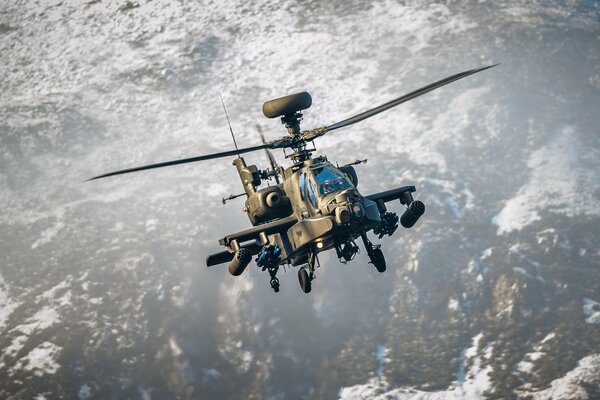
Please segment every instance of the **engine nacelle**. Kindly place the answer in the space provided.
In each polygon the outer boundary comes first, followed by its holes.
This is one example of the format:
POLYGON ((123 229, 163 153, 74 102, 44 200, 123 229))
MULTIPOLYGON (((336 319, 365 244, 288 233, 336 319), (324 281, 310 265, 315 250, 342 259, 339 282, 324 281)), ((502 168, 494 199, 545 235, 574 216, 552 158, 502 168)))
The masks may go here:
POLYGON ((420 217, 424 214, 425 210, 425 206, 423 202, 417 200, 411 202, 408 207, 402 215, 400 221, 403 227, 408 228, 413 227, 420 217))
POLYGON ((272 220, 278 218, 283 218, 291 215, 292 211, 290 199, 284 193, 279 186, 274 186, 272 187, 264 188, 252 194, 248 199, 246 203, 247 210, 250 221, 254 225, 272 220))
POLYGON ((241 275, 252 259, 252 255, 249 249, 244 248, 240 248, 235 254, 232 260, 229 264, 228 269, 231 274, 235 276, 241 275))

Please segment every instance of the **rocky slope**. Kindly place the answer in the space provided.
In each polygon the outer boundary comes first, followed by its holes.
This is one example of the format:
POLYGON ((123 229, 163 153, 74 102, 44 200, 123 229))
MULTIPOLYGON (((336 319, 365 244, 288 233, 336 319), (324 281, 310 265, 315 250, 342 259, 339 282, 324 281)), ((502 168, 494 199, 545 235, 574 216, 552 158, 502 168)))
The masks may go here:
MULTIPOLYGON (((101 0, 84 3, 72 1, 6 2, 0 5, 0 167, 0 398, 316 398, 598 398, 599 389, 600 323, 600 200, 598 120, 600 11, 596 2, 463 2, 459 4, 384 1, 164 3, 101 0), (382 240, 389 271, 379 275, 362 255, 346 267, 325 255, 312 293, 305 297, 297 286, 295 269, 281 275, 282 293, 273 294, 265 275, 254 269, 235 280, 223 268, 205 269, 203 261, 221 235, 249 226, 237 202, 222 208, 220 198, 239 191, 236 173, 227 160, 81 184, 97 172, 226 149, 232 146, 216 91, 223 93, 240 145, 257 144, 254 124, 260 122, 271 139, 284 133, 278 122, 265 120, 260 111, 261 102, 306 88, 313 96, 313 107, 305 112, 304 128, 331 123, 456 72, 495 62, 501 65, 318 141, 319 152, 342 163, 367 156, 369 163, 358 168, 362 194, 414 183, 428 211, 416 228, 382 240)), ((248 155, 248 162, 266 163, 263 153, 248 155)))

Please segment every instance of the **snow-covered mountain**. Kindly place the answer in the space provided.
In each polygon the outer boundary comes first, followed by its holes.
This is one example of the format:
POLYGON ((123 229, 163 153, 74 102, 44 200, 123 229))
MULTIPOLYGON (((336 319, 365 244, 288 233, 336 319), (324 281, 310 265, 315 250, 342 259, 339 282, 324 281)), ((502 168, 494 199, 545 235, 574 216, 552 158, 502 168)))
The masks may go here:
MULTIPOLYGON (((405 399, 480 398, 590 399, 600 397, 600 116, 600 5, 594 1, 467 1, 463 2, 379 1, 244 1, 200 2, 23 0, 0 3, 0 209, 0 398, 148 398, 405 399), (301 293, 294 270, 281 274, 282 292, 272 293, 267 275, 251 267, 241 278, 230 277, 225 268, 205 268, 204 256, 218 249, 217 238, 249 226, 240 201, 222 207, 220 198, 239 192, 238 178, 228 159, 82 183, 88 177, 115 169, 229 149, 232 144, 217 92, 222 91, 240 146, 260 143, 254 124, 260 123, 270 140, 286 133, 277 120, 264 119, 260 107, 265 100, 308 89, 314 105, 304 113, 304 129, 330 124, 452 74, 498 61, 501 65, 438 90, 371 119, 318 139, 318 152, 342 163, 368 157, 368 164, 358 167, 362 194, 414 183, 428 211, 416 227, 380 241, 389 263, 386 274, 376 273, 363 254, 346 266, 325 255, 311 295, 301 293)), ((249 163, 267 164, 262 152, 246 156, 249 163)))

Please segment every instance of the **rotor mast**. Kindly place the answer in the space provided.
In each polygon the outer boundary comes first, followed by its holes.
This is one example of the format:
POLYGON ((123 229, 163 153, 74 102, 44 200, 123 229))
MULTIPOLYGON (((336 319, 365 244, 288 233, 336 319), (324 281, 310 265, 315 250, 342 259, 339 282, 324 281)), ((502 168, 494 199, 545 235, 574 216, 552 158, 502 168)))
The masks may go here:
POLYGON ((294 114, 281 116, 281 121, 287 130, 292 139, 292 147, 293 152, 285 157, 290 158, 297 163, 305 161, 311 158, 312 151, 314 150, 306 148, 306 141, 304 138, 300 129, 300 122, 302 119, 302 114, 299 112, 295 112, 294 114))
POLYGON ((298 163, 311 158, 312 150, 306 148, 307 141, 303 133, 300 128, 300 122, 302 119, 302 115, 301 111, 310 108, 312 104, 312 99, 309 93, 304 91, 265 102, 262 107, 264 115, 268 118, 275 118, 280 117, 282 124, 286 127, 290 141, 289 146, 294 152, 286 156, 298 163))

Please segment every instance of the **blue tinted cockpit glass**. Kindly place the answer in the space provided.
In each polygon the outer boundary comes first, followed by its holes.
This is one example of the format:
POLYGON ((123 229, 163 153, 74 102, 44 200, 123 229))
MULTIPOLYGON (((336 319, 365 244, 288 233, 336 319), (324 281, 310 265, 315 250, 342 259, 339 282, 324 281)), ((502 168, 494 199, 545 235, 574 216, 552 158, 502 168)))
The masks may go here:
POLYGON ((315 209, 318 208, 318 203, 315 189, 312 180, 309 180, 307 187, 308 191, 308 196, 310 200, 311 203, 315 209))
POLYGON ((313 171, 317 184, 319 185, 327 181, 334 180, 340 178, 341 176, 336 173, 336 171, 330 168, 326 167, 318 167, 313 169, 313 171))
POLYGON ((305 200, 306 182, 306 174, 305 172, 301 174, 299 180, 300 191, 301 197, 303 201, 305 200))
POLYGON ((319 187, 319 193, 323 196, 327 195, 327 194, 343 190, 352 187, 344 175, 340 172, 328 166, 318 167, 313 169, 316 181, 319 187))

